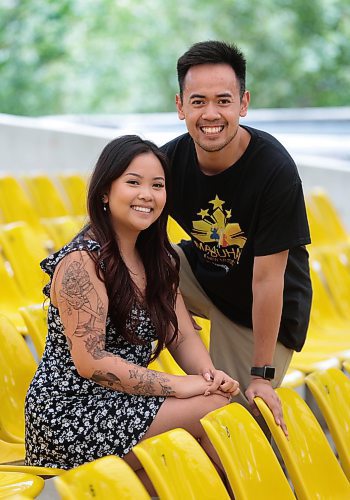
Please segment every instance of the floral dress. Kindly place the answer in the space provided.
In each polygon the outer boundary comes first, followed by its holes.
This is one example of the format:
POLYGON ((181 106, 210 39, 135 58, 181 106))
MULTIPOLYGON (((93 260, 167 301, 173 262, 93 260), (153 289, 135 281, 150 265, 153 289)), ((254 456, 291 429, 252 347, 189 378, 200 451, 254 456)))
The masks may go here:
MULTIPOLYGON (((26 464, 68 469, 106 455, 116 455, 122 457, 130 451, 133 446, 137 444, 148 429, 165 399, 164 397, 135 395, 124 393, 100 386, 94 381, 81 377, 77 372, 70 353, 58 309, 50 304, 48 311, 48 332, 44 354, 29 388, 25 401, 26 445, 26 464)), ((146 342, 141 345, 131 344, 118 334, 109 317, 106 323, 106 350, 140 366, 147 367, 152 351, 152 343, 155 339, 155 331, 149 317, 144 309, 136 307, 131 311, 130 319, 136 314, 138 321, 137 336, 146 342)), ((99 251, 100 247, 94 240, 86 240, 79 236, 58 252, 50 256, 41 263, 42 269, 48 273, 51 279, 57 265, 68 253, 77 250, 99 251)), ((51 281, 43 290, 49 298, 51 281)))

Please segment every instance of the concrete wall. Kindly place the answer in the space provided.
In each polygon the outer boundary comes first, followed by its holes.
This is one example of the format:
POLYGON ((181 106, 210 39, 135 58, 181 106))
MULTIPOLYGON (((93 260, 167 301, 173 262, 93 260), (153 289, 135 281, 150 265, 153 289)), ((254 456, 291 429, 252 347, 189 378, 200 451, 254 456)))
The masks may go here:
MULTIPOLYGON (((36 118, 16 117, 8 115, 0 115, 0 174, 6 172, 19 175, 34 170, 42 170, 53 174, 61 170, 68 169, 90 172, 104 145, 113 138, 126 133, 136 133, 154 141, 159 145, 178 134, 173 131, 150 131, 141 134, 135 127, 127 124, 130 128, 126 129, 116 128, 106 128, 64 121, 60 119, 50 118, 36 118)), ((320 186, 327 190, 347 227, 350 232, 350 163, 346 161, 308 155, 293 154, 298 166, 306 193, 315 186, 320 186)), ((143 124, 143 130, 147 129, 143 124)))

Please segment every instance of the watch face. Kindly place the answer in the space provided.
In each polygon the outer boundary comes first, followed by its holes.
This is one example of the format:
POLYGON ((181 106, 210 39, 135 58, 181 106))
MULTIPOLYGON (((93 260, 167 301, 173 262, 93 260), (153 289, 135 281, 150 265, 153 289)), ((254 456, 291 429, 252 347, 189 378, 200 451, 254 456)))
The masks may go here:
POLYGON ((275 375, 275 368, 267 366, 265 368, 265 374, 264 378, 269 379, 273 379, 275 375))

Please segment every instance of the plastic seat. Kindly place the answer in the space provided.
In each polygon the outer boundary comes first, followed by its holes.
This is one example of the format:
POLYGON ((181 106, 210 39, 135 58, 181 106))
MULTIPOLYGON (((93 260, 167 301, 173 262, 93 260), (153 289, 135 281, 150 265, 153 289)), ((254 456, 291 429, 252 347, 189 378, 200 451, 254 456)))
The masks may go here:
POLYGON ((259 398, 254 399, 267 424, 278 447, 287 469, 290 478, 293 484, 298 500, 323 499, 332 500, 350 498, 350 485, 328 442, 326 437, 312 412, 303 399, 293 389, 285 388, 280 388, 276 390, 282 404, 284 417, 289 433, 289 439, 285 436, 280 426, 276 424, 272 413, 263 400, 259 398))
POLYGON ((201 423, 217 452, 220 458, 227 475, 236 500, 266 500, 267 498, 288 500, 295 497, 272 448, 259 425, 250 413, 241 405, 237 403, 232 403, 224 407, 211 412, 201 419, 201 423))
POLYGON ((46 275, 40 268, 40 261, 47 257, 47 254, 38 241, 36 237, 36 233, 26 223, 20 222, 16 223, 12 223, 2 227, 0 234, 0 243, 3 250, 4 256, 11 266, 13 270, 15 279, 20 289, 26 300, 26 303, 38 303, 43 302, 45 298, 41 290, 49 278, 46 275))
POLYGON ((3 223, 9 223, 21 221, 25 222, 32 227, 35 231, 38 237, 44 244, 44 246, 50 248, 52 243, 40 222, 40 218, 28 196, 18 180, 18 179, 10 175, 2 175, 0 178, 0 210, 2 214, 3 223))
POLYGON ((58 179, 69 201, 70 205, 70 213, 73 215, 86 215, 86 207, 87 185, 86 180, 82 174, 75 172, 66 172, 57 176, 58 179))
POLYGON ((78 467, 70 470, 55 478, 54 481, 55 486, 62 500, 72 500, 90 498, 130 500, 149 500, 150 496, 136 474, 126 462, 115 456, 106 456, 78 467))
POLYGON ((48 329, 47 324, 47 306, 43 304, 33 304, 20 308, 19 310, 27 327, 27 331, 32 340, 37 354, 40 360, 45 348, 45 342, 48 329))
POLYGON ((349 243, 349 237, 340 217, 333 203, 325 190, 319 187, 316 187, 307 195, 306 200, 308 211, 312 213, 316 221, 318 221, 322 226, 326 228, 329 240, 329 244, 333 245, 336 244, 349 243))
POLYGON ((302 371, 290 368, 289 367, 283 379, 281 386, 284 387, 294 388, 302 386, 304 383, 305 378, 305 374, 302 371))
POLYGON ((322 354, 318 352, 311 353, 309 352, 302 351, 300 352, 294 352, 289 368, 298 370, 306 375, 316 370, 321 370, 333 367, 334 368, 339 368, 341 363, 339 359, 326 353, 322 354))
POLYGON ((21 293, 13 275, 10 272, 2 255, 0 253, 0 284, 1 282, 0 291, 0 312, 8 317, 22 334, 27 333, 27 328, 19 311, 19 307, 24 306, 26 302, 25 298, 21 293))
POLYGON ((154 370, 156 371, 163 372, 165 371, 164 368, 159 359, 159 357, 154 360, 148 365, 148 369, 154 370))
POLYGON ((25 455, 25 448, 23 443, 13 443, 1 440, 0 438, 0 464, 9 463, 23 462, 25 455))
POLYGON ((36 174, 33 174, 29 176, 22 176, 21 178, 28 192, 33 205, 41 218, 60 217, 69 215, 69 209, 67 205, 67 201, 63 199, 62 195, 51 178, 47 175, 40 173, 36 174))
POLYGON ((41 476, 45 478, 48 477, 55 477, 67 472, 65 469, 54 468, 37 466, 30 466, 15 464, 0 464, 0 472, 23 473, 27 473, 36 476, 41 476))
POLYGON ((11 322, 4 316, 0 314, 0 399, 1 403, 0 410, 0 438, 6 441, 24 443, 24 402, 27 390, 36 370, 37 365, 24 339, 11 322))
POLYGON ((320 259, 321 261, 321 269, 330 292, 333 298, 339 314, 348 321, 350 320, 350 266, 348 256, 339 250, 328 250, 323 252, 320 259))
POLYGON ((175 375, 185 375, 185 373, 175 360, 168 350, 168 349, 164 348, 161 352, 158 358, 164 372, 175 375))
POLYGON ((36 496, 41 492, 44 487, 44 481, 42 478, 38 477, 25 473, 0 472, 0 498, 12 498, 12 494, 13 495, 24 493, 25 495, 29 495, 34 498, 36 496))
POLYGON ((330 369, 325 371, 312 373, 306 377, 305 381, 316 401, 324 417, 336 447, 342 467, 349 480, 350 480, 350 456, 349 452, 350 448, 350 380, 340 369, 330 369))
POLYGON ((132 450, 140 461, 153 484, 161 500, 177 500, 192 499, 211 500, 215 498, 222 500, 229 499, 228 493, 211 461, 194 437, 183 429, 175 429, 139 442, 132 450))
POLYGON ((41 220, 43 226, 52 240, 54 244, 54 249, 59 250, 63 246, 71 241, 74 236, 83 228, 81 222, 78 218, 71 216, 66 216, 64 217, 46 218, 41 220))

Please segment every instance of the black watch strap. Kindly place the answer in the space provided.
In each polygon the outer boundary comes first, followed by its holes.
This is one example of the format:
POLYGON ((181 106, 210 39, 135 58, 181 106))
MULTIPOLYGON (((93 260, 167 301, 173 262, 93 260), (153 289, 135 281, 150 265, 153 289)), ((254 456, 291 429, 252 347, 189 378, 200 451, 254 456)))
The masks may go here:
POLYGON ((271 366, 267 365, 266 365, 262 367, 252 367, 251 370, 251 375, 254 376, 260 377, 267 380, 271 380, 274 378, 275 374, 275 368, 271 366))

